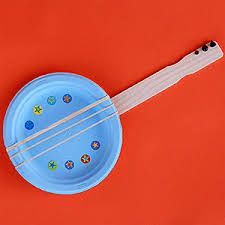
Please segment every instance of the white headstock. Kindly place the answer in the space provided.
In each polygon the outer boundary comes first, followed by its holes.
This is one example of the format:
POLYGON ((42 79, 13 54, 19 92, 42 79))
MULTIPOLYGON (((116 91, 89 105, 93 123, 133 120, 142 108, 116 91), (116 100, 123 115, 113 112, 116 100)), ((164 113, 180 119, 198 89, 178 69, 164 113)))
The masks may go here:
POLYGON ((223 56, 223 53, 221 49, 216 41, 212 41, 208 43, 195 50, 195 51, 187 55, 183 58, 176 64, 175 65, 182 68, 183 70, 183 74, 185 75, 192 74, 205 67, 210 64, 214 62, 223 56))

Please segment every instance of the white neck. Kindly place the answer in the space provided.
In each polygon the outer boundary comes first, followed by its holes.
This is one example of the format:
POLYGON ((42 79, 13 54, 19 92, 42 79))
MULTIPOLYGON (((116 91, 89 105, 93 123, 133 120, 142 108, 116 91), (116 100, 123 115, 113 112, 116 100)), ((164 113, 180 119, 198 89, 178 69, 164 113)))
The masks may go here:
POLYGON ((202 47, 191 53, 187 55, 175 64, 168 66, 152 75, 117 95, 112 98, 112 100, 116 107, 120 115, 155 95, 166 89, 176 83, 181 79, 186 76, 194 73, 214 62, 223 56, 223 53, 221 49, 218 44, 214 41, 205 45, 203 49, 207 51, 202 51, 202 47), (217 45, 213 46, 213 43, 217 45))

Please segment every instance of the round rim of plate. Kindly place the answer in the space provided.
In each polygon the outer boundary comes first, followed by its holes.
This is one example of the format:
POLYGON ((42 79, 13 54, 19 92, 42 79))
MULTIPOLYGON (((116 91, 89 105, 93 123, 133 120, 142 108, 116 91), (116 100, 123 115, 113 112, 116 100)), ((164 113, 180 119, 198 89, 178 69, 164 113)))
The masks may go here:
MULTIPOLYGON (((45 191, 53 193, 62 194, 73 194, 82 192, 91 188, 99 184, 102 180, 106 178, 111 171, 115 165, 119 156, 121 150, 122 140, 122 128, 120 120, 118 113, 114 116, 115 123, 114 123, 116 131, 118 131, 117 143, 115 143, 115 147, 112 154, 109 159, 100 170, 86 181, 83 182, 83 183, 71 185, 71 187, 62 188, 62 184, 61 186, 54 185, 56 186, 48 188, 46 181, 42 181, 41 176, 40 179, 32 178, 32 174, 29 170, 29 162, 27 165, 23 166, 16 170, 19 172, 22 177, 34 186, 45 191)), ((54 72, 56 73, 51 73, 40 76, 37 78, 32 80, 19 90, 10 103, 6 112, 4 120, 3 133, 5 146, 8 147, 13 143, 9 144, 9 135, 15 135, 15 131, 13 131, 13 128, 10 128, 10 124, 13 124, 15 121, 15 117, 13 122, 12 120, 13 116, 17 108, 22 100, 36 85, 39 81, 44 80, 58 79, 63 76, 64 77, 73 77, 74 79, 83 80, 88 83, 95 86, 103 95, 107 95, 105 91, 101 87, 91 80, 83 76, 77 74, 65 72, 54 72)), ((112 105, 115 111, 117 111, 110 97, 108 100, 112 105)))

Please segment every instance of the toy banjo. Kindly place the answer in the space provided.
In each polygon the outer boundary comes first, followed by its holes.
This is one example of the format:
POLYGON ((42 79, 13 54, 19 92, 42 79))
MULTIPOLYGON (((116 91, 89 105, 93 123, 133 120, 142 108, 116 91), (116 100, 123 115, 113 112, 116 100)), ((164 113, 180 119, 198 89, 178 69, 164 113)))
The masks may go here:
POLYGON ((33 80, 26 85, 18 92, 9 105, 4 122, 4 140, 7 152, 13 164, 18 172, 29 182, 42 190, 54 193, 67 194, 82 192, 96 185, 100 182, 107 176, 114 166, 119 156, 122 142, 122 132, 120 120, 120 115, 153 96, 174 84, 187 75, 192 74, 222 57, 223 53, 219 46, 215 41, 211 42, 192 52, 183 58, 177 63, 163 69, 124 91, 114 97, 110 98, 102 88, 92 81, 82 76, 70 73, 65 73, 61 72, 48 74, 33 80))

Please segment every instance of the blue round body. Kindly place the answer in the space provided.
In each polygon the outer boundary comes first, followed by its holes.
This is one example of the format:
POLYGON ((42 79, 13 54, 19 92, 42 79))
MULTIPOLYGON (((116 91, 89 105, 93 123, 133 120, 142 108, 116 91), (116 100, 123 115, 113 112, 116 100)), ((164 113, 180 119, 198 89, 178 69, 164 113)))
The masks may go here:
POLYGON ((5 118, 4 125, 4 141, 9 156, 17 171, 28 181, 35 186, 45 191, 63 194, 77 193, 88 189, 96 185, 104 179, 113 168, 118 158, 120 152, 122 140, 122 131, 119 116, 114 105, 109 97, 102 88, 92 81, 80 75, 59 72, 45 75, 33 80, 20 90, 9 105, 5 118))

